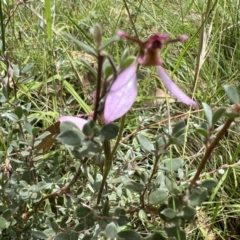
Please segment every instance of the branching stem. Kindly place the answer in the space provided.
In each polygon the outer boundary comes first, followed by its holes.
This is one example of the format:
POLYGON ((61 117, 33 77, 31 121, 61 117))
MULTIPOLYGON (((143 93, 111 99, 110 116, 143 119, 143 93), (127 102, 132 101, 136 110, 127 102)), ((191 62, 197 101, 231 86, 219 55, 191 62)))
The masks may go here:
POLYGON ((199 179, 200 175, 204 168, 206 164, 206 163, 210 156, 212 152, 219 142, 223 137, 228 130, 228 129, 233 121, 235 120, 233 119, 228 119, 226 123, 225 123, 223 127, 218 133, 215 139, 210 145, 206 146, 206 149, 205 154, 199 166, 198 167, 197 171, 195 175, 191 181, 189 186, 188 189, 190 190, 197 185, 196 182, 199 179))

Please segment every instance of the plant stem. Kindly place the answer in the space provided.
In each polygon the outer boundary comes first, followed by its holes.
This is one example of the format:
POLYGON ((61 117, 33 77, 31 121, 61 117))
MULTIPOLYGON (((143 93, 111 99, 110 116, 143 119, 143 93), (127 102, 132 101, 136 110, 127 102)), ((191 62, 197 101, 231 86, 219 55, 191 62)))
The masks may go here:
POLYGON ((227 131, 231 124, 234 120, 235 119, 228 119, 226 123, 225 123, 223 127, 218 133, 215 139, 211 144, 212 145, 207 146, 205 154, 199 166, 198 167, 197 171, 195 175, 191 181, 189 186, 188 189, 191 190, 195 185, 196 187, 196 182, 199 178, 199 177, 205 166, 207 161, 209 158, 212 152, 219 142, 223 137, 227 131))
POLYGON ((133 29, 136 37, 138 38, 137 30, 136 29, 135 25, 133 21, 133 19, 129 10, 126 0, 123 0, 125 7, 127 11, 128 15, 129 18, 133 29))
POLYGON ((98 54, 98 64, 97 81, 97 85, 96 94, 95 105, 94 110, 93 121, 96 121, 97 120, 98 110, 100 98, 101 87, 102 79, 102 68, 104 57, 104 55, 103 57, 99 51, 98 54))
POLYGON ((101 198, 105 183, 106 183, 107 177, 112 165, 112 159, 110 147, 110 141, 104 141, 103 145, 104 149, 105 158, 104 171, 103 177, 99 192, 98 194, 97 203, 98 205, 100 202, 101 198))
POLYGON ((4 54, 5 50, 5 30, 4 23, 3 12, 2 5, 2 1, 0 1, 0 23, 1 31, 2 47, 2 51, 4 54))

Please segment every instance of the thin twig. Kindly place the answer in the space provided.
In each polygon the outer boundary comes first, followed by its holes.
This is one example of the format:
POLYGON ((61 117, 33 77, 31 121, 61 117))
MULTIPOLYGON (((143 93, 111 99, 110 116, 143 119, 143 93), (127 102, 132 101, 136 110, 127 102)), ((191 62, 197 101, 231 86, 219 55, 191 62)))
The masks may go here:
POLYGON ((223 137, 228 130, 228 129, 233 121, 235 120, 233 119, 228 119, 226 123, 225 123, 223 127, 218 133, 215 139, 211 144, 212 145, 207 146, 205 154, 199 166, 198 167, 197 171, 195 175, 191 181, 189 186, 188 189, 191 190, 195 185, 196 187, 196 182, 199 178, 199 177, 205 166, 207 161, 209 158, 212 152, 219 142, 223 137))

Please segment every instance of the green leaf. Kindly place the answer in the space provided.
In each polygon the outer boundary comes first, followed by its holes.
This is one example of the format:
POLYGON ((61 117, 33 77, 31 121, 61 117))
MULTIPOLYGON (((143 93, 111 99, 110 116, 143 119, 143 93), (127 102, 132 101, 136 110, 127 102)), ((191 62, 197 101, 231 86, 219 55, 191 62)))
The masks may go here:
POLYGON ((174 159, 170 159, 166 160, 164 164, 165 168, 166 168, 171 172, 175 172, 182 166, 183 162, 183 160, 179 158, 172 158, 174 159))
POLYGON ((24 189, 21 189, 19 193, 23 200, 24 199, 28 199, 30 197, 30 193, 28 189, 26 188, 22 188, 24 189))
POLYGON ((168 195, 168 191, 165 189, 158 189, 154 191, 149 195, 148 201, 149 199, 149 204, 151 205, 155 205, 160 203, 166 200, 166 199, 168 195))
POLYGON ((212 123, 212 114, 213 116, 212 111, 209 105, 208 104, 203 102, 202 104, 204 109, 205 115, 208 121, 209 125, 209 126, 213 126, 211 125, 212 123))
POLYGON ((74 130, 79 131, 79 127, 75 124, 71 122, 65 121, 67 122, 61 122, 60 125, 60 132, 64 132, 70 130, 74 130))
POLYGON ((8 86, 4 84, 3 83, 2 92, 3 92, 3 96, 1 100, 3 101, 1 102, 6 102, 4 100, 8 101, 9 99, 8 86))
POLYGON ((104 63, 103 64, 103 65, 102 69, 103 67, 103 72, 106 78, 107 78, 113 74, 113 70, 111 65, 108 59, 105 59, 104 63))
POLYGON ((14 113, 19 117, 17 118, 21 119, 23 115, 23 111, 21 107, 19 106, 17 106, 14 111, 14 113))
POLYGON ((83 222, 79 223, 74 229, 74 230, 79 232, 84 230, 85 228, 85 223, 83 222))
POLYGON ((19 120, 18 116, 14 113, 5 113, 3 116, 7 117, 8 119, 14 122, 18 122, 19 120))
POLYGON ((97 220, 93 213, 91 213, 87 215, 85 219, 85 224, 86 228, 92 228, 95 224, 97 221, 97 220))
POLYGON ((92 240, 93 238, 92 239, 93 235, 94 234, 88 235, 90 234, 85 234, 85 236, 81 239, 84 240, 92 240))
POLYGON ((7 102, 8 100, 4 95, 0 93, 0 102, 3 103, 7 102))
POLYGON ((175 180, 171 179, 169 179, 166 175, 165 178, 165 184, 169 191, 170 192, 175 194, 179 194, 181 192, 177 184, 176 184, 175 180))
MULTIPOLYGON (((39 134, 40 128, 36 127, 33 127, 31 133, 33 136, 34 137, 35 137, 39 134)), ((29 130, 30 130, 30 129, 29 128, 29 130)))
POLYGON ((7 221, 2 217, 0 217, 0 231, 1 231, 7 227, 7 221))
POLYGON ((117 216, 118 218, 117 223, 118 221, 119 226, 123 226, 127 224, 129 221, 127 217, 126 216, 126 211, 124 209, 117 207, 114 211, 114 216, 117 216))
POLYGON ((34 65, 34 63, 28 63, 21 71, 21 73, 26 73, 31 70, 31 69, 34 65))
POLYGON ((115 35, 112 37, 106 42, 101 45, 99 50, 103 50, 104 49, 114 42, 119 40, 121 38, 117 35, 115 35))
POLYGON ((121 64, 120 69, 125 69, 131 65, 135 60, 136 62, 136 57, 134 56, 130 56, 125 59, 124 60, 121 64))
POLYGON ((140 209, 138 213, 138 216, 139 218, 142 222, 147 221, 148 218, 146 212, 142 209, 140 209))
POLYGON ((178 137, 182 135, 185 130, 185 122, 183 121, 181 121, 176 124, 175 125, 172 131, 172 137, 178 138, 178 137))
POLYGON ((38 230, 33 230, 32 233, 33 236, 39 239, 48 239, 47 235, 43 232, 38 230))
POLYGON ((89 72, 90 73, 92 74, 93 82, 95 78, 96 80, 97 78, 97 72, 95 68, 86 60, 82 58, 81 57, 80 62, 89 72))
POLYGON ((207 138, 208 134, 208 133, 205 129, 201 128, 197 128, 196 131, 198 134, 205 138, 207 138))
POLYGON ((137 139, 138 141, 141 146, 145 151, 150 152, 154 151, 154 147, 153 145, 143 134, 139 133, 138 135, 137 133, 137 139))
POLYGON ((116 137, 118 133, 119 127, 112 123, 110 123, 108 124, 103 126, 100 131, 100 134, 103 141, 106 140, 110 140, 116 137))
POLYGON ((173 209, 174 211, 178 210, 181 206, 182 205, 182 201, 180 197, 176 195, 172 195, 174 196, 170 196, 168 200, 168 207, 173 209))
POLYGON ((162 211, 161 212, 162 216, 163 215, 168 219, 172 219, 176 217, 176 212, 171 208, 166 208, 162 211))
POLYGON ((125 231, 119 232, 118 235, 121 239, 122 240, 141 240, 141 236, 137 233, 135 231, 127 230, 125 231))
POLYGON ((235 87, 231 85, 225 85, 223 86, 226 93, 230 101, 235 104, 239 104, 240 102, 240 98, 237 90, 236 87, 235 87))
POLYGON ((226 110, 225 108, 221 108, 217 109, 213 114, 212 121, 212 125, 213 127, 224 114, 225 114, 226 110))
POLYGON ((59 231, 59 227, 57 223, 53 220, 51 222, 51 226, 54 232, 57 233, 59 231))
POLYGON ((62 233, 58 233, 56 237, 55 236, 54 240, 71 240, 70 236, 69 235, 69 234, 61 232, 62 233))
POLYGON ((78 232, 72 231, 70 234, 70 240, 79 240, 79 233, 78 232))
POLYGON ((195 217, 196 213, 196 209, 190 206, 184 206, 182 209, 182 210, 184 214, 183 216, 185 220, 193 220, 195 217))
POLYGON ((198 188, 194 188, 193 190, 192 188, 189 199, 190 201, 190 205, 194 207, 197 206, 199 206, 206 200, 207 196, 207 191, 204 187, 203 189, 198 188))
POLYGON ((85 136, 90 136, 94 133, 93 132, 92 130, 95 125, 94 121, 91 120, 87 122, 83 127, 82 131, 85 136))
POLYGON ((79 47, 83 50, 92 55, 96 57, 97 57, 97 54, 95 50, 90 46, 78 40, 71 35, 66 33, 64 33, 64 36, 71 40, 79 47))
POLYGON ((105 234, 107 238, 114 239, 117 237, 117 229, 116 225, 112 222, 110 224, 109 223, 105 229, 105 234))
POLYGON ((202 181, 201 186, 201 187, 208 188, 206 189, 211 190, 217 186, 217 182, 215 180, 211 179, 209 179, 202 181))
POLYGON ((88 208, 84 206, 80 206, 82 207, 78 207, 76 210, 76 215, 81 218, 83 218, 90 214, 91 212, 92 211, 88 208))
POLYGON ((69 130, 64 132, 63 132, 59 134, 56 138, 58 140, 62 143, 66 145, 73 146, 80 146, 82 142, 82 134, 78 131, 73 130, 69 130))
POLYGON ((135 182, 135 181, 130 180, 128 181, 125 183, 124 183, 127 189, 131 190, 131 191, 139 193, 143 191, 144 189, 144 185, 140 183, 135 182))
POLYGON ((80 148, 75 148, 71 151, 74 156, 79 159, 86 156, 92 156, 101 151, 101 145, 97 142, 93 140, 86 140, 82 142, 82 147, 80 148))
POLYGON ((161 205, 158 210, 159 216, 160 216, 162 220, 166 222, 167 220, 166 216, 162 214, 162 211, 168 208, 168 205, 165 203, 161 204, 161 205))
POLYGON ((12 215, 12 211, 11 213, 10 209, 5 210, 2 214, 2 217, 6 220, 11 220, 12 215))

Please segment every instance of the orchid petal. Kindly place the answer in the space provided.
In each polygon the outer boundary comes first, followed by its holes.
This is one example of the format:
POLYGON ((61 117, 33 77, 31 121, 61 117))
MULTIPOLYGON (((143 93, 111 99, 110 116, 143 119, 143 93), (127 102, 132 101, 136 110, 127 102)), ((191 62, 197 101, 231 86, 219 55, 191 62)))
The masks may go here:
POLYGON ((188 105, 191 105, 195 107, 195 108, 199 108, 198 107, 197 103, 190 98, 174 83, 170 78, 162 66, 158 65, 160 66, 157 66, 158 72, 165 86, 171 94, 175 97, 180 101, 188 105))
POLYGON ((74 124, 81 130, 83 129, 83 127, 87 122, 87 120, 82 118, 70 116, 63 116, 59 118, 59 121, 62 122, 70 122, 74 124))
POLYGON ((107 124, 123 116, 132 106, 137 96, 137 78, 136 74, 137 68, 137 63, 135 62, 122 72, 119 75, 110 88, 105 101, 104 114, 105 123, 107 124))
POLYGON ((142 41, 136 38, 129 36, 128 34, 121 30, 118 30, 117 35, 121 37, 129 40, 138 44, 138 45, 142 45, 142 41))

